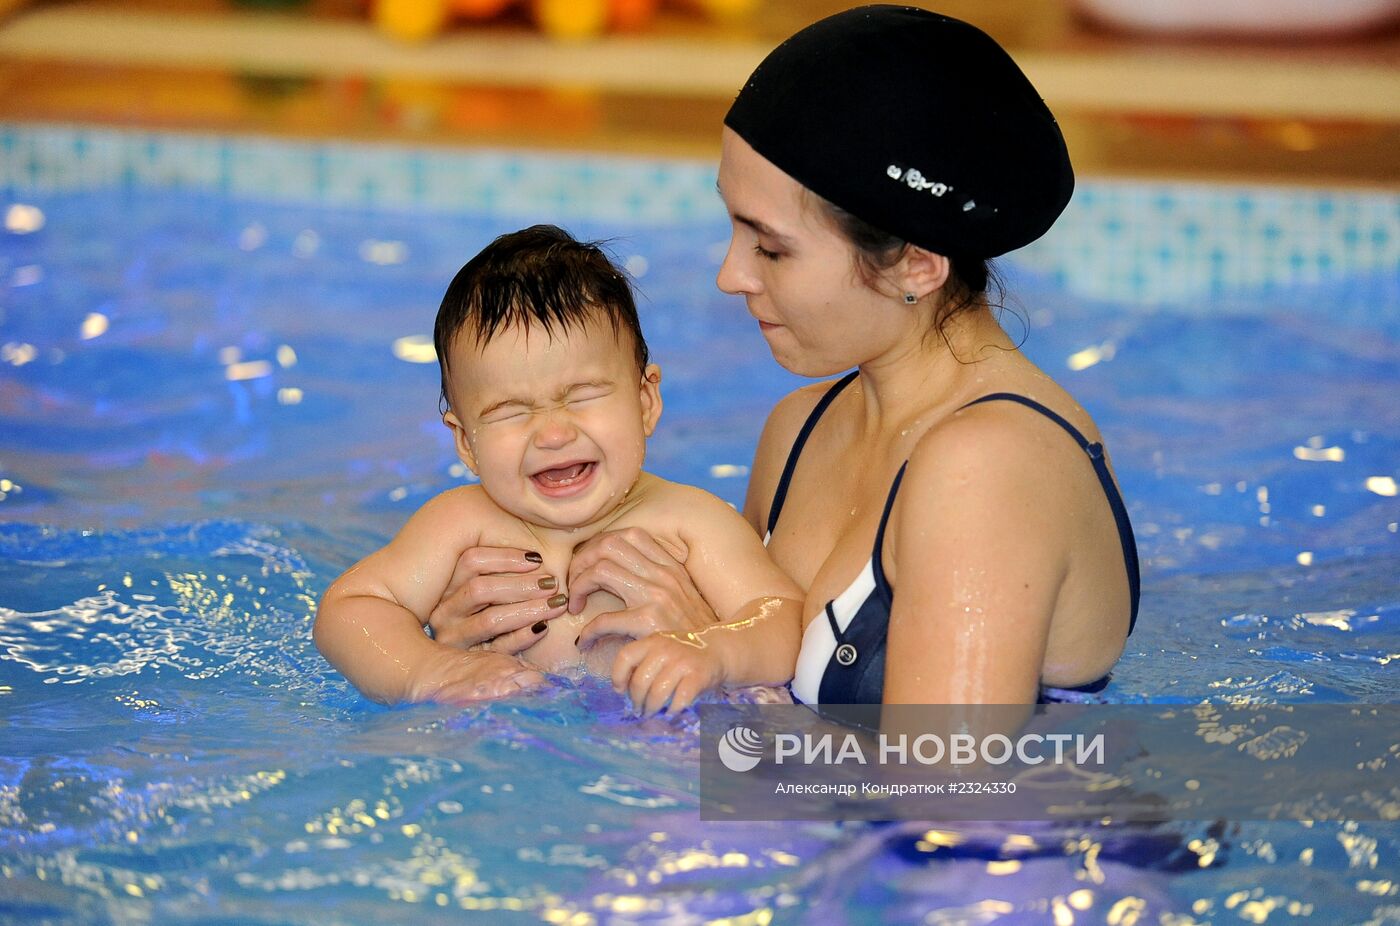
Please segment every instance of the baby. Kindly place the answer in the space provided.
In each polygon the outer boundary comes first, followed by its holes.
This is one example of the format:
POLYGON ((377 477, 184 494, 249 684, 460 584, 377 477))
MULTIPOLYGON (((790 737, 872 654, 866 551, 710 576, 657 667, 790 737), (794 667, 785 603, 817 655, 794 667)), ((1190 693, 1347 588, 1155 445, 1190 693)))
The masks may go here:
POLYGON ((625 639, 609 636, 580 652, 579 629, 600 613, 621 610, 625 604, 605 590, 591 593, 582 612, 535 624, 540 639, 517 657, 489 651, 466 651, 436 642, 424 631, 433 609, 443 597, 459 556, 472 546, 507 547, 536 551, 563 597, 573 549, 601 532, 639 527, 684 565, 701 595, 725 624, 774 621, 799 627, 802 593, 768 556, 754 530, 727 503, 698 488, 676 484, 642 471, 647 441, 661 416, 660 369, 649 361, 629 283, 596 245, 579 242, 554 226, 537 226, 499 237, 462 268, 447 290, 435 324, 446 414, 459 457, 481 482, 448 490, 426 503, 387 546, 369 555, 338 578, 323 596, 314 627, 315 643, 328 660, 367 696, 379 702, 462 701, 508 689, 481 684, 486 677, 538 677, 528 669, 609 675, 625 639))

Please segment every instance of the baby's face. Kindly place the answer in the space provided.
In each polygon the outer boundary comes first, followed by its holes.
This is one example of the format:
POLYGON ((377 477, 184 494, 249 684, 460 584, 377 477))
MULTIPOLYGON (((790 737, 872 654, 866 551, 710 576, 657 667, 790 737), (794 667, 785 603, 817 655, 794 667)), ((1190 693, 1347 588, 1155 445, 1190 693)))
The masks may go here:
POLYGON ((615 335, 611 324, 600 315, 582 326, 548 333, 538 325, 502 329, 485 346, 478 346, 471 332, 461 332, 451 345, 449 396, 452 408, 443 420, 453 429, 459 456, 479 477, 484 489, 501 508, 530 523, 564 529, 587 526, 619 505, 640 476, 647 440, 660 416, 659 370, 653 365, 639 372, 628 334, 615 335))

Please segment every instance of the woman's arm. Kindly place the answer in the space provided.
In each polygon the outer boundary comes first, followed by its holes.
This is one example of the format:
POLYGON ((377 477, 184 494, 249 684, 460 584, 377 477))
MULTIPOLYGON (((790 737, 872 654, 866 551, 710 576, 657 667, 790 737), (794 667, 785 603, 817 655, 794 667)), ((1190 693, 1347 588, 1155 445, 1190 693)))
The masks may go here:
POLYGON ((1032 704, 1036 700, 1055 603, 1068 570, 1067 501, 1046 473, 1047 452, 1019 429, 1008 429, 989 415, 964 414, 928 432, 909 460, 886 540, 886 563, 892 561, 896 591, 890 619, 883 700, 886 704, 1032 704))

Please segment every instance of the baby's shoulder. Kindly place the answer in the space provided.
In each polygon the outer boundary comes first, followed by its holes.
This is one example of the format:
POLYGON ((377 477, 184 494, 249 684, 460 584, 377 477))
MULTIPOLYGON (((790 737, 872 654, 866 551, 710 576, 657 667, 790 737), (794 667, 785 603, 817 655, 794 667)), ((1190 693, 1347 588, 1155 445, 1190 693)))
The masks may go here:
MULTIPOLYGON (((747 520, 727 501, 699 487, 658 480, 646 498, 646 503, 629 512, 633 519, 623 527, 644 532, 667 549, 687 570, 707 599, 715 593, 723 603, 722 613, 729 613, 745 599, 733 601, 726 598, 742 589, 769 588, 787 588, 791 585, 764 552, 761 540, 747 520)), ((790 591, 800 597, 794 586, 790 591)))
POLYGON ((697 512, 719 509, 733 510, 726 502, 706 490, 694 485, 669 481, 653 474, 643 473, 644 496, 639 507, 651 511, 684 512, 692 511, 697 512))
POLYGON ((433 497, 423 504, 418 513, 433 516, 440 516, 456 514, 465 511, 476 511, 488 506, 492 508, 496 507, 482 487, 476 484, 470 484, 456 487, 446 490, 433 497))
POLYGON ((466 485, 452 488, 436 495, 421 506, 404 528, 420 532, 430 532, 440 537, 475 534, 505 521, 514 519, 496 505, 479 485, 466 485))
POLYGON ((677 534, 694 534, 713 524, 725 524, 735 520, 742 521, 742 516, 726 501, 700 487, 666 480, 650 474, 644 474, 646 480, 645 493, 639 503, 629 514, 630 526, 644 527, 653 532, 664 531, 677 534))

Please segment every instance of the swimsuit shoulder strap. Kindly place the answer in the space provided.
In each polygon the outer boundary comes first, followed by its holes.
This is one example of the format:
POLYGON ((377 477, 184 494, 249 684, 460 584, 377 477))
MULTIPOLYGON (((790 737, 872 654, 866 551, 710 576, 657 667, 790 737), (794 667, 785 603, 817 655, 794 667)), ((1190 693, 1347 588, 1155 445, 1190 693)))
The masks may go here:
MULTIPOLYGON (((889 584, 884 571, 881 554, 887 525, 903 478, 907 469, 907 459, 901 466, 893 480, 886 499, 878 526, 871 557, 871 565, 875 588, 875 593, 883 603, 883 619, 887 620, 893 604, 893 591, 889 584)), ((834 600, 826 602, 825 612, 834 637, 838 643, 846 642, 845 634, 841 629, 834 610, 834 600)))
POLYGON ((877 589, 888 605, 892 600, 892 593, 884 572, 881 553, 887 525, 894 503, 908 464, 907 459, 901 466, 892 482, 878 527, 872 554, 872 569, 877 589))
POLYGON ((779 515, 783 506, 789 485, 802 450, 812 431, 827 408, 836 396, 858 376, 859 371, 855 370, 848 374, 832 386, 822 397, 807 418, 797 436, 791 449, 779 482, 771 505, 766 528, 767 533, 771 534, 777 523, 779 515))
POLYGON ((1101 443, 1088 441, 1083 434, 1062 416, 1038 402, 1020 394, 1000 392, 985 395, 966 404, 962 408, 993 401, 1009 401, 1028 407, 1054 422, 1073 438, 1090 459, 1112 510, 1116 523, 1130 587, 1131 612, 1129 634, 1135 625, 1138 615, 1140 595, 1140 575, 1138 554, 1132 529, 1125 504, 1108 468, 1101 443))

